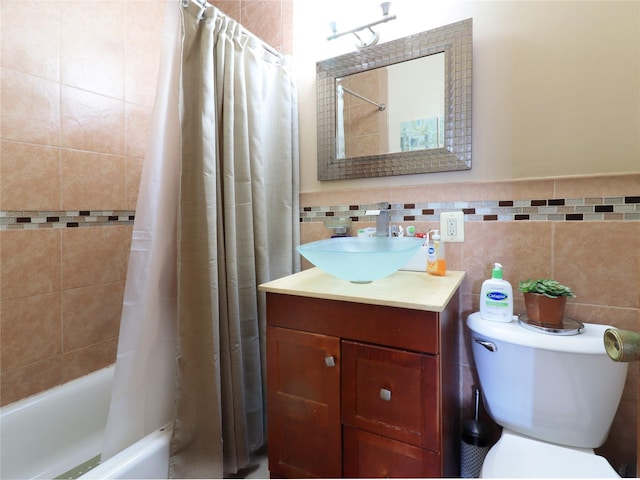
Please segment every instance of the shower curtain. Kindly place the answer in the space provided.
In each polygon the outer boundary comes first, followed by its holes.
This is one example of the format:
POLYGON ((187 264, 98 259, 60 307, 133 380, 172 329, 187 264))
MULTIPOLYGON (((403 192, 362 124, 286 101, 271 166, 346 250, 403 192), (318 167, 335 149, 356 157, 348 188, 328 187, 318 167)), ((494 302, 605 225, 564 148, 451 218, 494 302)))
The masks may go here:
MULTIPOLYGON (((136 416, 155 409, 147 400, 158 392, 163 403, 168 389, 174 421, 170 465, 170 478, 220 478, 224 473, 233 473, 249 464, 251 452, 265 444, 265 297, 256 289, 259 284, 299 270, 299 259, 294 248, 299 242, 298 189, 297 99, 288 61, 270 54, 261 41, 214 7, 189 1, 182 3, 182 42, 167 46, 168 55, 177 59, 164 82, 170 103, 156 130, 157 159, 151 155, 144 163, 153 162, 171 187, 159 187, 147 198, 153 219, 167 223, 166 256, 146 256, 144 268, 158 271, 139 280, 148 291, 165 290, 167 298, 160 305, 150 327, 123 312, 122 337, 127 331, 126 322, 138 337, 134 341, 120 340, 116 376, 125 378, 114 391, 110 419, 121 413, 115 395, 134 398, 123 402, 133 406, 128 413, 137 431, 128 437, 146 435, 136 416), (175 341, 161 361, 152 335, 166 322, 160 317, 170 317, 175 341), (118 369, 125 354, 120 345, 139 342, 128 349, 136 352, 137 366, 118 369), (158 377, 158 388, 144 386, 145 375, 158 377), (177 368, 177 385, 164 379, 177 368), (167 138, 178 137, 177 156, 167 138), (170 130, 179 118, 179 134, 170 130), (152 347, 143 347, 149 331, 152 347), (174 367, 165 365, 167 358, 176 362, 174 367), (134 379, 131 371, 141 372, 134 379)), ((137 210, 132 255, 139 216, 137 210)), ((126 428, 126 419, 113 420, 126 428)), ((168 12, 167 26, 175 16, 168 12)), ((156 243, 155 231, 147 235, 156 243)), ((125 298, 131 283, 128 275, 125 298)))
POLYGON ((172 444, 171 471, 174 477, 219 477, 224 472, 234 472, 248 464, 250 452, 264 444, 265 324, 266 309, 264 296, 258 294, 257 284, 291 273, 299 267, 294 247, 298 242, 298 205, 297 104, 291 73, 286 61, 269 53, 261 42, 248 33, 236 22, 211 6, 203 12, 192 2, 183 11, 183 37, 181 92, 182 151, 181 189, 178 244, 178 382, 177 411, 172 444))

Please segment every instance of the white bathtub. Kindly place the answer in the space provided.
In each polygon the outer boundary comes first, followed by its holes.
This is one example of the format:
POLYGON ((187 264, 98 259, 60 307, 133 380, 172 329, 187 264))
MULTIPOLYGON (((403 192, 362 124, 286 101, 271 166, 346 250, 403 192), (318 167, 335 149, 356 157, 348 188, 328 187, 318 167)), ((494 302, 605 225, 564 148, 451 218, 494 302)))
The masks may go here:
MULTIPOLYGON (((54 478, 72 471, 75 477, 83 470, 77 467, 97 458, 100 454, 110 401, 114 367, 112 366, 28 398, 0 408, 0 478, 4 480, 19 479, 41 479, 54 478)), ((168 463, 171 428, 167 426, 152 433, 138 442, 84 474, 81 478, 168 478, 168 463)))

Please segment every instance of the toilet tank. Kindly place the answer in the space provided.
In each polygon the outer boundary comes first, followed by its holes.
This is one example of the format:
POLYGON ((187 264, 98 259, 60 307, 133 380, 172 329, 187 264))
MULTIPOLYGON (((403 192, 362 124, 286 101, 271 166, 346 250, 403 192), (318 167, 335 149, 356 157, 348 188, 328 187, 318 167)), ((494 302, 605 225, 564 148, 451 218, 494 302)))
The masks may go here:
POLYGON ((623 391, 628 364, 615 362, 608 357, 604 348, 603 335, 608 326, 586 323, 582 334, 567 336, 550 335, 525 329, 515 321, 504 323, 483 320, 477 312, 467 317, 467 325, 471 331, 471 344, 487 411, 496 423, 511 430, 543 441, 581 448, 597 448, 605 442, 623 391))

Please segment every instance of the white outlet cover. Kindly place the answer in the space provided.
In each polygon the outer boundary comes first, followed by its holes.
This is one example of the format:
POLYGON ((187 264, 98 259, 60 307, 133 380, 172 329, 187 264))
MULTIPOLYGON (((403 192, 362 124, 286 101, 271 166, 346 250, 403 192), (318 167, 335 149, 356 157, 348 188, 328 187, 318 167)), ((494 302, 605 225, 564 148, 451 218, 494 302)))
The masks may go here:
POLYGON ((454 212, 442 212, 440 215, 440 229, 441 239, 445 242, 464 242, 464 213, 460 211, 454 212), (455 222, 455 234, 450 234, 448 229, 449 221, 455 222))

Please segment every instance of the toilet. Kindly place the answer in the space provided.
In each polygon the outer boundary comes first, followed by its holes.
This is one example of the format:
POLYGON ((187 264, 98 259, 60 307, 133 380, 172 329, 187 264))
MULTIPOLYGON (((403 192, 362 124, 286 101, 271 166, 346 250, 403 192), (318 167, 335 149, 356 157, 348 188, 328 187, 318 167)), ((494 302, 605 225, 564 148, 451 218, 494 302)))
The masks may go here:
POLYGON ((535 328, 519 320, 503 323, 483 320, 478 312, 467 317, 467 325, 471 332, 472 350, 486 409, 494 421, 503 428, 500 438, 487 454, 482 466, 481 476, 487 478, 527 477, 531 478, 568 477, 615 478, 619 476, 606 459, 595 454, 593 450, 605 442, 622 394, 627 372, 627 364, 611 360, 606 354, 603 338, 607 325, 581 324, 574 330, 552 332, 535 328))

